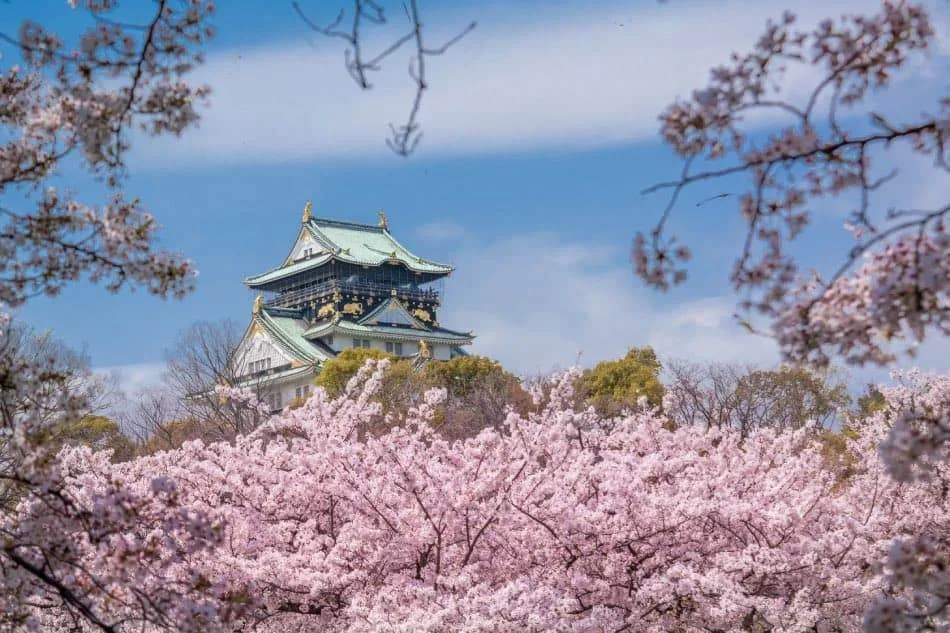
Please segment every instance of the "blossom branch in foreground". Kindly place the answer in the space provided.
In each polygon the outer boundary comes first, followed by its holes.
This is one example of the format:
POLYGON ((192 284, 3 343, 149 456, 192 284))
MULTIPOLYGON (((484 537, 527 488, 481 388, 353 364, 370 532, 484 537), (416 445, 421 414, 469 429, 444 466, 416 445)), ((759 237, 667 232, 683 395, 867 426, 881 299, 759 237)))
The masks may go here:
POLYGON ((95 19, 72 46, 39 24, 25 20, 16 37, 2 33, 2 40, 17 49, 23 64, 9 64, 0 70, 0 129, 4 140, 0 145, 0 216, 0 301, 15 307, 37 293, 55 294, 68 282, 84 276, 104 283, 113 291, 134 282, 161 296, 180 296, 192 287, 194 272, 190 262, 176 255, 154 249, 155 222, 138 200, 127 201, 121 192, 131 127, 152 135, 180 134, 199 119, 196 107, 208 94, 208 87, 188 85, 183 77, 202 61, 201 50, 213 33, 208 22, 215 6, 206 0, 174 2, 156 1, 152 19, 140 29, 111 19, 116 2, 82 3, 95 19), (98 206, 80 201, 72 192, 51 187, 46 180, 68 164, 77 164, 99 176, 112 191, 108 201, 98 206))
POLYGON ((662 290, 685 280, 690 251, 666 234, 666 225, 683 190, 696 183, 743 174, 751 178, 751 188, 739 198, 740 213, 748 226, 744 245, 730 277, 735 289, 749 294, 740 307, 770 318, 785 359, 825 364, 836 354, 853 364, 886 364, 894 358, 889 343, 907 339, 911 350, 933 328, 947 334, 947 289, 943 284, 948 268, 944 219, 950 208, 892 210, 882 215, 873 206, 874 194, 894 173, 874 174, 872 157, 900 146, 930 158, 940 172, 948 171, 946 152, 950 100, 942 98, 917 121, 896 121, 875 111, 865 125, 847 111, 862 103, 870 91, 888 88, 895 73, 933 42, 934 32, 924 7, 912 2, 887 0, 875 15, 826 20, 809 33, 795 30, 795 17, 787 12, 780 22, 770 24, 750 55, 734 55, 730 64, 712 70, 710 84, 689 100, 672 104, 662 115, 662 133, 667 143, 685 160, 681 177, 646 190, 672 190, 671 199, 654 230, 636 237, 632 254, 637 275, 662 290), (827 279, 801 280, 800 264, 787 248, 811 222, 812 206, 818 199, 852 193, 855 203, 847 225, 855 240, 840 268, 827 279), (783 99, 781 82, 788 66, 815 67, 822 74, 801 103, 783 99), (748 117, 777 113, 789 122, 762 142, 742 130, 748 117), (728 160, 724 167, 697 168, 728 160))

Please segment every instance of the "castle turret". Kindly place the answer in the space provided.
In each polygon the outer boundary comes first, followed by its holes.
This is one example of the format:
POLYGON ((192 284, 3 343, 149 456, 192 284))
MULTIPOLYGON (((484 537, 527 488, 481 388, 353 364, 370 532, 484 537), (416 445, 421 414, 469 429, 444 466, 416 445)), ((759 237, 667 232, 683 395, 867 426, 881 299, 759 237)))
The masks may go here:
POLYGON ((450 275, 454 268, 414 255, 391 235, 386 214, 380 210, 377 225, 361 224, 314 217, 309 201, 305 206, 295 242, 280 267, 245 279, 246 286, 261 293, 255 300, 252 319, 235 356, 239 373, 268 392, 273 409, 279 408, 294 398, 309 395, 310 385, 323 362, 346 348, 376 348, 399 357, 421 357, 443 360, 466 354, 461 347, 471 344, 474 335, 441 327, 438 318, 443 280, 450 275))

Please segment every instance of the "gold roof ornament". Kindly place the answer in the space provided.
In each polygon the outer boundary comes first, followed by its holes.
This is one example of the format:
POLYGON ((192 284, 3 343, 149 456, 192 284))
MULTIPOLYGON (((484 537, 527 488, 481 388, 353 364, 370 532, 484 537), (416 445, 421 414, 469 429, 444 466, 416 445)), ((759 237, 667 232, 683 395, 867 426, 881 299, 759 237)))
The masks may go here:
POLYGON ((432 352, 430 347, 428 343, 425 339, 420 339, 419 344, 419 357, 426 359, 432 358, 432 352))
POLYGON ((259 314, 261 312, 263 305, 263 295, 257 295, 254 301, 252 308, 252 314, 255 315, 259 314))
POLYGON ((304 207, 302 218, 302 223, 308 223, 312 218, 312 201, 307 200, 304 207))
POLYGON ((388 230, 389 226, 388 225, 388 219, 384 211, 380 210, 378 213, 378 220, 379 218, 378 225, 382 228, 388 230))

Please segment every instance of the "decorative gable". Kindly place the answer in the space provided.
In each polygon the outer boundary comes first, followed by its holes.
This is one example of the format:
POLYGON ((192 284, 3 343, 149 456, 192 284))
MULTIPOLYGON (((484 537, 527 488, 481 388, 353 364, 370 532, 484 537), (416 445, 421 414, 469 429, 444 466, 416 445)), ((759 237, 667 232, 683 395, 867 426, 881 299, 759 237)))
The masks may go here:
POLYGON ((403 304, 395 298, 391 298, 381 305, 360 322, 363 325, 399 325, 408 326, 419 329, 427 329, 419 320, 412 316, 403 304))
POLYGON ((294 359, 278 346, 271 338, 255 321, 234 353, 233 361, 237 364, 236 373, 241 375, 292 363, 294 359))
POLYGON ((289 263, 306 259, 323 251, 321 246, 312 236, 308 231, 304 229, 300 233, 296 242, 286 262, 289 263))

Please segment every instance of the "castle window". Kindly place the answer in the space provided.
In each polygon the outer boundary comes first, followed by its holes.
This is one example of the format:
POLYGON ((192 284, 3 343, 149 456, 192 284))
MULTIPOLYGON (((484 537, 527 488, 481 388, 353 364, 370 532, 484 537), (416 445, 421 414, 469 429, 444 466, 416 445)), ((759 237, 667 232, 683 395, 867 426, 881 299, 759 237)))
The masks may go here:
POLYGON ((261 372, 270 369, 272 360, 269 356, 268 358, 262 359, 257 360, 250 363, 250 372, 253 373, 261 372))
POLYGON ((403 346, 401 342, 394 343, 392 342, 386 342, 385 346, 386 352, 399 356, 403 356, 403 346))
POLYGON ((369 339, 353 339, 353 343, 352 348, 371 348, 371 343, 369 339))

